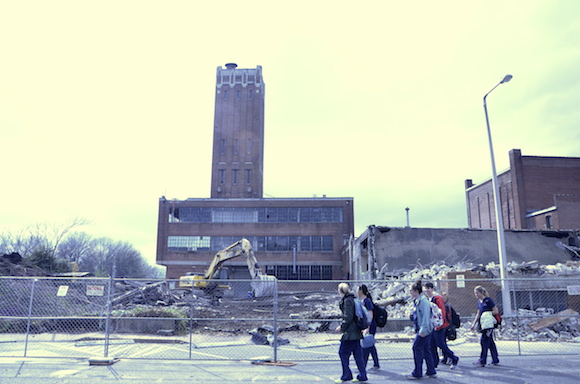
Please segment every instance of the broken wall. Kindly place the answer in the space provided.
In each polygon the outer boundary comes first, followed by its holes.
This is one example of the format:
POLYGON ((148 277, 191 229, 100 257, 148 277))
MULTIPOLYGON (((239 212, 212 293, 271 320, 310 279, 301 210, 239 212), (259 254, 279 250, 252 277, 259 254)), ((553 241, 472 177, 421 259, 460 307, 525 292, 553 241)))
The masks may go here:
MULTIPOLYGON (((486 264, 490 262, 498 262, 497 232, 492 230, 448 229, 422 228, 401 228, 377 227, 374 233, 374 249, 372 253, 376 263, 376 268, 382 272, 395 271, 401 269, 411 269, 418 265, 429 265, 435 263, 443 262, 448 265, 452 265, 462 262, 468 262, 476 264, 486 264)), ((531 231, 509 231, 505 230, 505 237, 507 260, 519 263, 527 261, 536 260, 541 264, 553 264, 570 260, 569 252, 555 246, 561 239, 552 237, 543 236, 541 232, 531 231)), ((369 237, 370 231, 366 231, 354 246, 361 246, 364 242, 364 236, 369 237)), ((367 244, 373 244, 368 240, 367 244)), ((369 257, 369 263, 373 262, 369 257)))

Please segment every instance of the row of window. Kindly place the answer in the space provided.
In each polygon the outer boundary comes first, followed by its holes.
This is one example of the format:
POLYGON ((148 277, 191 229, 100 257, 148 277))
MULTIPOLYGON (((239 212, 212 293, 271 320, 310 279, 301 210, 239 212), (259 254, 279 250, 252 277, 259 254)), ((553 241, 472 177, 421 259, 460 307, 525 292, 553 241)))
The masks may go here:
MULTIPOLYGON (((232 183, 233 185, 237 185, 239 180, 239 171, 241 170, 235 169, 233 170, 232 171, 232 183)), ((225 170, 221 169, 219 171, 219 182, 220 186, 225 184, 225 170)), ((251 184, 251 170, 246 168, 245 173, 246 184, 249 185, 251 184)))
MULTIPOLYGON (((222 75, 222 79, 221 77, 222 82, 227 83, 229 83, 231 79, 231 76, 229 75, 222 75)), ((235 75, 234 79, 236 83, 238 83, 242 82, 242 76, 240 75, 235 75)), ((247 81, 250 82, 254 82, 255 80, 255 75, 248 75, 247 77, 247 81)))
MULTIPOLYGON (((236 100, 240 100, 242 95, 241 92, 242 94, 241 90, 235 90, 235 96, 236 100)), ((247 90, 247 94, 248 100, 253 100, 253 90, 249 89, 251 90, 247 90)), ((229 94, 228 90, 222 90, 223 100, 228 100, 228 96, 229 94)))
MULTIPOLYGON (((255 251, 283 252, 296 250, 296 252, 333 252, 333 240, 332 236, 255 236, 253 237, 247 237, 255 251)), ((179 252, 208 251, 216 252, 228 247, 238 241, 240 237, 222 236, 168 236, 168 251, 179 252)))
POLYGON ((285 208, 278 207, 250 208, 211 208, 191 207, 175 208, 171 207, 169 211, 169 222, 200 223, 303 223, 340 223, 344 220, 342 207, 307 207, 285 208))
POLYGON ((274 276, 280 280, 332 280, 332 266, 321 266, 311 265, 313 266, 305 265, 307 266, 301 265, 296 266, 288 265, 267 265, 265 268, 266 274, 274 276))

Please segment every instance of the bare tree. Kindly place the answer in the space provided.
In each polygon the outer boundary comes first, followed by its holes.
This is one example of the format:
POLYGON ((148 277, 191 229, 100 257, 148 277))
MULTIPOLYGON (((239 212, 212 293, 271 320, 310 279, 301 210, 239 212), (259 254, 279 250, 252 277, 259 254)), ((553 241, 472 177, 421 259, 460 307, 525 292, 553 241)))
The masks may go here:
POLYGON ((91 223, 81 218, 76 218, 59 225, 54 224, 42 223, 26 227, 15 233, 5 232, 0 234, 0 251, 4 253, 18 252, 22 256, 47 271, 60 272, 71 268, 72 263, 76 262, 80 271, 90 272, 98 276, 111 276, 113 265, 115 265, 118 277, 163 277, 162 268, 149 265, 139 251, 128 242, 116 241, 109 238, 92 238, 88 233, 72 231, 76 228, 91 223))

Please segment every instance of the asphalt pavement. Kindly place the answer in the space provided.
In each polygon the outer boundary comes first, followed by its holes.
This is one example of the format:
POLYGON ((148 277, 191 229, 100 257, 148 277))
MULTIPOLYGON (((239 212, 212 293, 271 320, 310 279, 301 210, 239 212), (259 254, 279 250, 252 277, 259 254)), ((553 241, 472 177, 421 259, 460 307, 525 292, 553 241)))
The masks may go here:
MULTIPOLYGON (((108 365, 92 365, 100 360, 89 359, 42 358, 0 358, 0 383, 13 384, 43 384, 54 383, 65 384, 126 382, 127 383, 182 383, 209 384, 234 382, 239 383, 333 383, 340 375, 340 361, 280 362, 275 365, 268 361, 255 362, 242 360, 211 360, 205 361, 122 359, 108 365)), ((462 359, 456 370, 451 370, 449 366, 440 366, 435 379, 425 377, 420 380, 410 381, 405 376, 411 372, 413 365, 412 360, 383 360, 381 370, 369 371, 369 383, 401 383, 412 382, 472 384, 489 383, 522 384, 547 384, 551 383, 564 384, 580 384, 580 355, 508 356, 504 357, 500 356, 500 366, 475 367, 472 363, 472 359, 462 359)), ((351 367, 356 374, 355 364, 351 361, 351 367)))

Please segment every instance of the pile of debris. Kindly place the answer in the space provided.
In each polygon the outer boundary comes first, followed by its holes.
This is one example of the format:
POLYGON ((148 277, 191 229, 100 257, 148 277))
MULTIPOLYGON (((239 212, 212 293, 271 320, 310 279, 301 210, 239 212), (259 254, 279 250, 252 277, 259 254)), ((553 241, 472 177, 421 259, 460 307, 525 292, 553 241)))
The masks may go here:
POLYGON ((523 309, 518 309, 515 319, 510 319, 508 326, 504 328, 503 333, 505 339, 514 339, 518 338, 525 341, 557 341, 580 342, 580 320, 579 313, 570 308, 556 313, 550 308, 539 308, 534 311, 523 309))
MULTIPOLYGON (((369 286, 376 303, 386 307, 390 318, 407 318, 415 308, 408 292, 409 287, 415 280, 429 281, 444 280, 448 273, 456 271, 468 271, 479 272, 483 278, 500 278, 499 265, 492 262, 486 265, 477 265, 466 263, 450 266, 438 264, 427 267, 420 266, 410 271, 401 271, 387 274, 381 271, 382 279, 370 282, 369 286)), ((556 313, 550 308, 539 308, 534 311, 519 308, 517 316, 498 329, 502 338, 511 340, 524 339, 530 341, 571 341, 580 342, 580 318, 575 310, 569 309, 556 313)), ((507 266, 508 276, 520 278, 576 275, 580 277, 580 261, 570 261, 553 265, 541 265, 536 261, 521 263, 510 262, 507 266)), ((471 323, 464 318, 464 324, 458 330, 458 337, 473 338, 469 331, 471 323)))
POLYGON ((153 283, 149 283, 144 281, 129 280, 119 281, 115 283, 115 294, 112 303, 113 308, 118 309, 122 308, 127 309, 140 305, 159 306, 168 306, 176 304, 186 305, 186 300, 184 296, 184 292, 176 293, 169 289, 167 282, 163 281, 153 283))
POLYGON ((13 252, 14 253, 6 254, 0 256, 0 276, 46 276, 46 271, 31 263, 27 260, 22 257, 19 253, 13 252))

